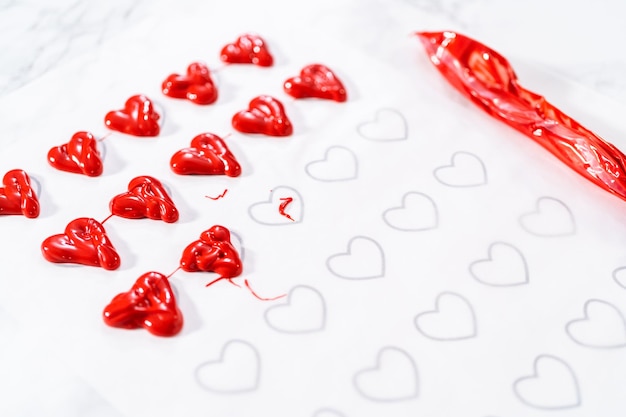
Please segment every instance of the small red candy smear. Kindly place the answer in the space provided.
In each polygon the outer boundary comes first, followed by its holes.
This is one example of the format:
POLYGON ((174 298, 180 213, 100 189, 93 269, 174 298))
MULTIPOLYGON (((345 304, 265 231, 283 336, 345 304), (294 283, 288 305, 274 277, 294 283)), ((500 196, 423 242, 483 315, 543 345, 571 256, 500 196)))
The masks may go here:
POLYGON ((217 89, 214 84, 210 74, 209 68, 204 63, 194 62, 188 66, 186 75, 170 74, 162 84, 162 92, 169 97, 176 98, 186 99, 196 104, 205 105, 214 103, 218 96, 217 89))
POLYGON ((143 95, 136 95, 131 97, 126 101, 124 109, 109 112, 105 117, 105 122, 106 126, 113 130, 136 136, 158 136, 160 129, 158 122, 160 115, 154 110, 152 101, 147 97, 143 95))
POLYGON ((232 126, 237 130, 244 133, 259 133, 271 136, 288 136, 292 134, 293 129, 291 123, 287 117, 282 103, 270 96, 261 95, 255 98, 250 102, 248 110, 241 111, 233 116, 232 122, 232 126))
POLYGON ((178 151, 172 156, 170 163, 171 168, 176 174, 185 175, 225 175, 233 177, 238 177, 241 173, 241 168, 238 162, 227 146, 223 139, 216 135, 209 133, 205 133, 197 136, 192 139, 190 148, 185 148, 178 151))
POLYGON ((30 184, 30 179, 26 172, 22 170, 16 169, 7 172, 4 176, 2 182, 4 187, 0 187, 0 215, 23 215, 29 218, 35 218, 39 216, 40 210, 38 199, 30 184))
POLYGON ((100 176, 103 171, 103 167, 99 152, 97 148, 97 141, 91 133, 82 131, 74 134, 68 143, 51 148, 48 153, 48 162, 55 168, 64 171, 81 174, 93 177, 100 176))
POLYGON ((116 270, 120 265, 120 258, 105 232, 103 225, 94 219, 90 218, 78 218, 73 220, 66 226, 64 234, 53 235, 49 237, 42 243, 41 247, 44 258, 50 262, 57 263, 73 263, 101 267, 108 270, 116 270))
POLYGON ((149 176, 140 176, 131 180, 128 186, 128 192, 123 193, 116 196, 110 201, 110 209, 113 214, 122 217, 132 219, 149 218, 155 220, 162 220, 168 223, 173 223, 178 220, 179 214, 176 207, 161 182, 154 178, 149 176))
POLYGON ((303 98, 312 97, 333 100, 339 102, 345 102, 347 99, 347 93, 342 83, 328 67, 320 64, 313 64, 304 67, 301 71, 299 76, 293 77, 285 81, 284 86, 285 92, 295 98, 303 98))
POLYGON ((201 233, 200 239, 190 244, 184 250, 180 262, 181 269, 188 272, 214 272, 220 275, 220 279, 226 279, 238 276, 242 273, 242 263, 238 254, 235 248, 230 241, 230 233, 228 229, 220 225, 216 225, 201 233))
POLYGON ((265 67, 272 66, 273 62, 273 58, 268 49, 263 39, 257 35, 251 34, 245 34, 237 38, 235 43, 228 44, 222 49, 220 58, 223 62, 245 64, 253 64, 265 67))
POLYGON ((434 65, 450 83, 476 104, 494 117, 523 133, 545 148, 575 171, 600 187, 626 200, 626 156, 614 146, 581 125, 545 100, 545 98, 520 86, 513 68, 504 57, 482 44, 468 37, 452 32, 417 33, 434 65))
POLYGON ((103 311, 103 319, 106 324, 112 327, 129 329, 144 328, 154 335, 167 337, 176 335, 183 327, 183 315, 177 306, 173 291, 166 276, 157 272, 149 272, 140 276, 128 292, 117 294, 103 311))
POLYGON ((287 213, 285 211, 288 205, 293 201, 293 197, 287 197, 285 198, 281 198, 279 199, 283 202, 279 205, 279 214, 280 214, 293 221, 295 220, 287 213))

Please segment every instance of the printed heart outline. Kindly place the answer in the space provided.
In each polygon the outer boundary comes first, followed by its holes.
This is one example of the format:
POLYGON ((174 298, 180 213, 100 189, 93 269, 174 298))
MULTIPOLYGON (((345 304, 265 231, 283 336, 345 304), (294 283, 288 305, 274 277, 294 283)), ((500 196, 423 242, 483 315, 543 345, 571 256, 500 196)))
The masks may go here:
POLYGON ((621 277, 622 273, 624 270, 623 274, 626 274, 626 267, 626 266, 625 266, 615 269, 612 273, 612 275, 615 282, 621 287, 625 289, 626 289, 626 275, 625 276, 621 277))
MULTIPOLYGON (((288 186, 281 185, 276 187, 273 187, 267 200, 254 203, 248 208, 248 214, 257 223, 268 226, 283 226, 287 225, 298 224, 302 222, 304 217, 304 200, 297 190, 288 186), (284 195, 293 198, 293 201, 289 205, 299 204, 299 216, 290 216, 294 219, 292 221, 279 213, 278 206, 275 208, 276 212, 275 221, 271 222, 264 219, 255 214, 255 209, 257 212, 264 206, 268 205, 272 206, 276 204, 275 199, 274 195, 284 195)), ((290 209, 288 205, 286 209, 290 209)))
MULTIPOLYGON (((432 230, 438 228, 439 222, 439 213, 437 205, 431 197, 423 193, 415 191, 410 191, 403 195, 401 206, 397 207, 392 207, 384 211, 382 216, 385 223, 392 228, 401 231, 423 231, 432 230), (432 209, 432 216, 433 220, 432 224, 416 227, 407 228, 394 225, 389 219, 389 216, 402 211, 407 210, 407 199, 414 196, 421 198, 424 203, 430 203, 429 208, 432 209)), ((422 208, 419 213, 423 213, 422 208)))
POLYGON ((336 182, 353 180, 358 177, 358 160, 354 152, 349 148, 341 146, 331 146, 325 150, 323 159, 311 161, 305 167, 305 172, 314 180, 325 182, 336 182), (339 152, 346 156, 339 159, 346 161, 349 160, 352 165, 352 169, 353 173, 349 175, 334 177, 330 177, 324 178, 319 175, 315 175, 315 167, 324 167, 324 165, 332 164, 332 158, 331 154, 337 155, 339 152))
POLYGON ((286 114, 283 104, 278 100, 273 97, 266 95, 262 95, 254 98, 250 101, 247 110, 243 110, 235 114, 232 119, 232 124, 233 128, 240 132, 245 133, 261 134, 278 137, 290 136, 293 132, 293 127, 289 119, 286 114))
POLYGON ((160 132, 160 127, 159 122, 160 116, 154 109, 153 102, 146 96, 141 94, 132 96, 126 100, 125 105, 123 109, 108 112, 105 117, 105 125, 110 129, 134 136, 158 136, 160 132))
POLYGON ((340 253, 330 256, 326 262, 327 269, 334 275, 342 279, 357 280, 362 280, 382 278, 385 276, 386 267, 384 251, 381 245, 375 240, 369 237, 363 236, 355 236, 348 241, 347 248, 347 252, 340 253), (355 241, 365 241, 370 243, 368 244, 373 244, 380 256, 380 271, 373 275, 361 276, 352 276, 342 275, 333 270, 332 265, 331 265, 334 259, 339 259, 343 257, 348 257, 352 255, 352 249, 355 241))
POLYGON ((65 229, 64 233, 51 236, 44 240, 41 247, 44 258, 53 263, 73 263, 91 266, 101 267, 107 270, 114 270, 120 267, 120 258, 114 247, 110 241, 102 224, 92 218, 78 218, 69 222, 65 229))
POLYGON ((324 65, 320 64, 311 64, 302 68, 299 75, 288 79, 283 83, 284 91, 289 95, 297 99, 302 98, 317 98, 342 102, 347 101, 347 94, 345 88, 342 83, 332 70, 324 65))
MULTIPOLYGON (((476 187, 488 184, 488 178, 486 168, 481 158, 474 154, 466 151, 458 151, 452 154, 449 165, 440 166, 433 171, 433 174, 437 181, 443 185, 456 188, 463 188, 476 187), (478 181, 461 183, 448 182, 441 176, 445 172, 450 172, 450 170, 457 169, 459 165, 458 160, 459 157, 464 158, 471 163, 475 167, 479 167, 482 174, 482 179, 478 181)), ((467 165, 467 161, 466 163, 462 165, 467 165)))
POLYGON ((161 182, 155 178, 150 176, 139 176, 132 179, 128 185, 128 191, 113 197, 109 205, 111 213, 117 216, 129 219, 138 219, 147 218, 155 220, 162 220, 167 223, 173 223, 177 221, 179 217, 178 210, 161 182))
POLYGON ((524 230, 532 235, 539 237, 561 237, 570 236, 576 234, 576 223, 572 212, 568 206, 562 201, 553 197, 545 196, 538 198, 535 204, 535 210, 521 215, 518 220, 520 225, 524 230), (554 209, 564 211, 561 213, 557 213, 557 217, 561 217, 565 214, 570 221, 571 229, 555 233, 545 232, 533 230, 529 228, 527 222, 534 217, 539 216, 547 211, 553 211, 554 209), (552 209, 548 208, 546 211, 546 204, 552 205, 552 209))
POLYGON ((28 218, 37 218, 40 213, 40 208, 39 201, 36 194, 31 185, 30 177, 25 171, 18 169, 14 169, 5 173, 2 180, 3 187, 0 187, 0 215, 23 215, 28 218))
POLYGON ((224 344, 220 352, 219 358, 215 360, 209 360, 198 365, 195 370, 194 375, 196 381, 200 387, 208 391, 220 394, 241 394, 256 391, 260 385, 261 373, 261 357, 255 346, 245 340, 233 339, 224 344), (203 368, 224 364, 226 356, 233 347, 238 345, 249 349, 249 353, 253 354, 255 358, 256 366, 253 371, 255 374, 253 383, 248 386, 244 386, 237 388, 226 389, 218 387, 214 387, 208 386, 203 382, 201 374, 203 368))
POLYGON ((582 346, 587 347, 601 349, 613 349, 626 347, 626 319, 620 310, 614 305, 606 301, 595 299, 591 299, 586 301, 583 308, 584 314, 582 318, 569 321, 565 326, 565 330, 569 337, 576 343, 582 346), (609 345, 588 343, 575 336, 572 327, 581 324, 591 322, 592 318, 590 317, 589 308, 590 306, 595 304, 599 304, 609 309, 615 313, 616 317, 621 321, 623 341, 617 344, 611 344, 609 345))
POLYGON ((118 293, 103 310, 103 321, 109 326, 118 328, 131 329, 144 328, 155 336, 170 337, 179 333, 183 326, 183 315, 177 305, 174 293, 166 276, 158 272, 151 271, 144 274, 139 277, 128 292, 118 293))
POLYGON ((268 67, 273 65, 273 58, 263 38, 255 34, 248 33, 239 36, 235 42, 227 44, 223 47, 220 53, 220 58, 223 62, 239 64, 252 64, 264 67, 268 67))
POLYGON ((490 244, 488 248, 488 257, 476 260, 469 265, 469 272, 475 280, 482 284, 494 287, 510 287, 529 284, 529 274, 528 265, 525 257, 519 249, 513 245, 502 241, 497 241, 490 244), (503 246, 517 253, 522 262, 524 273, 524 278, 522 281, 510 283, 500 284, 486 281, 476 274, 473 268, 477 265, 488 262, 494 262, 493 255, 493 248, 496 246, 503 246))
POLYGON ((242 262, 237 251, 230 241, 230 232, 225 226, 215 225, 210 228, 202 232, 199 239, 189 244, 183 251, 180 262, 180 267, 183 271, 190 272, 216 272, 221 278, 230 279, 238 276, 243 272, 242 262))
POLYGON ((381 142, 389 142, 405 140, 408 138, 408 124, 403 114, 398 110, 390 108, 382 108, 377 110, 373 119, 368 120, 357 125, 357 133, 363 138, 369 140, 381 142), (390 119, 389 123, 396 126, 391 126, 396 128, 400 127, 403 133, 393 136, 387 136, 373 135, 368 132, 367 131, 370 126, 375 126, 383 122, 383 119, 390 119))
POLYGON ((429 310, 421 313, 415 316, 414 323, 417 330, 424 336, 430 339, 440 341, 456 341, 470 339, 477 336, 477 322, 474 308, 467 298, 457 293, 451 292, 442 292, 437 297, 435 301, 435 306, 434 310, 429 310), (472 328, 470 333, 464 335, 444 337, 428 334, 419 324, 420 320, 429 317, 431 317, 436 314, 442 314, 442 311, 440 303, 443 297, 453 297, 457 300, 463 303, 464 307, 466 307, 469 312, 471 320, 472 328))
POLYGON ((97 140, 90 132, 80 131, 75 133, 67 143, 51 148, 47 155, 49 164, 56 169, 68 172, 81 174, 92 177, 96 177, 101 175, 103 171, 103 166, 101 156, 97 146, 97 140))
POLYGON ((549 354, 543 354, 536 357, 533 363, 533 374, 528 376, 523 376, 515 380, 513 384, 513 389, 514 393, 519 400, 526 405, 533 408, 545 410, 557 410, 575 408, 581 405, 581 395, 578 381, 574 372, 570 365, 560 358, 549 354), (571 378, 576 398, 574 402, 570 404, 560 405, 542 405, 534 404, 523 396, 519 391, 519 386, 525 382, 540 378, 538 367, 541 361, 546 361, 546 360, 555 362, 561 365, 571 378))
POLYGON ((211 133, 203 133, 194 137, 191 142, 190 147, 179 150, 171 157, 170 166, 173 172, 180 175, 226 175, 232 177, 238 177, 241 173, 241 167, 237 160, 221 137, 211 133))
POLYGON ((171 74, 162 82, 162 91, 164 95, 172 98, 185 99, 199 105, 206 105, 214 103, 218 97, 218 91, 212 79, 208 66, 200 62, 193 62, 187 68, 185 75, 175 74, 171 74))
POLYGON ((269 327, 281 333, 292 334, 299 334, 312 333, 324 330, 326 323, 326 304, 323 295, 316 289, 312 287, 304 285, 300 285, 292 288, 288 295, 285 303, 275 305, 269 308, 265 311, 264 318, 269 327), (294 308, 294 294, 303 292, 304 291, 308 292, 311 295, 315 295, 320 303, 320 311, 313 311, 314 314, 320 313, 319 322, 318 326, 309 328, 293 329, 285 329, 275 325, 272 321, 271 316, 277 312, 284 312, 291 308, 294 308))

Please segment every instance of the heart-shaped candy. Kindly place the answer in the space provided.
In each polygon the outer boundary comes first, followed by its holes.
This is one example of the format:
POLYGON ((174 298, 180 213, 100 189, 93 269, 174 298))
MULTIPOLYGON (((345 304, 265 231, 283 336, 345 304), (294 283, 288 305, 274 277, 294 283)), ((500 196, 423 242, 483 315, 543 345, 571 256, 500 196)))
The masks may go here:
POLYGON ((237 130, 244 133, 260 133, 271 136, 288 136, 292 134, 293 129, 291 123, 287 117, 283 106, 281 102, 271 96, 261 95, 250 101, 248 110, 241 111, 234 115, 232 121, 232 126, 237 130))
POLYGON ((29 218, 35 218, 39 216, 40 209, 37 197, 30 184, 30 179, 26 172, 22 170, 16 169, 7 172, 4 176, 2 181, 3 187, 0 187, 0 215, 23 215, 29 218))
POLYGON ((347 98, 346 90, 341 82, 329 68, 320 64, 311 64, 302 69, 299 76, 293 77, 285 81, 284 86, 285 92, 295 98, 303 98, 312 97, 333 100, 339 102, 345 102, 347 98))
POLYGON ((230 241, 230 231, 224 227, 219 225, 215 225, 202 233, 199 240, 193 242, 184 249, 180 262, 181 269, 188 272, 214 272, 218 274, 223 278, 232 278, 238 276, 242 273, 242 263, 238 253, 230 241))
POLYGON ((152 101, 147 97, 143 95, 136 95, 131 97, 126 101, 124 109, 109 112, 105 117, 105 125, 111 129, 124 133, 136 136, 157 136, 161 130, 158 121, 160 117, 158 113, 154 110, 152 101))
POLYGON ((48 153, 48 162, 55 168, 64 171, 82 174, 93 177, 101 175, 103 170, 102 162, 97 147, 97 141, 91 133, 82 131, 74 134, 68 143, 51 148, 48 153))
POLYGON ((241 168, 238 162, 227 146, 223 139, 216 135, 209 133, 205 133, 197 136, 192 139, 190 148, 185 148, 178 151, 172 156, 170 163, 171 169, 176 173, 182 175, 225 175, 233 177, 239 176, 241 172, 241 168))
POLYGON ((50 262, 57 263, 73 263, 101 267, 108 270, 116 270, 120 265, 120 258, 108 237, 102 224, 94 219, 90 218, 78 218, 73 220, 66 226, 64 234, 53 235, 49 237, 42 243, 41 247, 44 258, 50 262))
POLYGON ((129 329, 144 328, 154 335, 161 336, 173 336, 181 331, 183 324, 183 316, 177 305, 173 292, 166 276, 157 272, 149 272, 140 276, 128 292, 117 294, 103 311, 103 319, 106 324, 113 327, 129 329))
POLYGON ((245 34, 237 38, 236 42, 224 46, 221 52, 221 60, 228 63, 251 64, 267 67, 273 65, 273 58, 269 51, 265 42, 260 36, 253 34, 245 34))
POLYGON ((110 203, 110 209, 113 214, 122 217, 132 219, 148 218, 156 220, 162 220, 168 223, 176 222, 179 218, 179 214, 173 202, 161 182, 154 178, 149 176, 140 176, 131 180, 128 186, 128 191, 118 195, 113 198, 110 203))
POLYGON ((196 104, 204 105, 214 103, 217 99, 217 89, 214 84, 210 74, 209 68, 204 63, 194 62, 188 66, 186 75, 170 74, 162 84, 162 92, 169 97, 186 99, 196 104))

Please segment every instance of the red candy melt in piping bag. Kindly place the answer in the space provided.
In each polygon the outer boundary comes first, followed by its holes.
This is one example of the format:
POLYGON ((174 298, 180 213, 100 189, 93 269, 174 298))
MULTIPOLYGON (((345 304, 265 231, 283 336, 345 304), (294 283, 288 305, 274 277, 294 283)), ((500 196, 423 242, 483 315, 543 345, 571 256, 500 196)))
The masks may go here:
POLYGON ((516 74, 506 59, 488 47, 472 39, 457 33, 447 32, 421 32, 417 33, 433 63, 446 79, 458 90, 491 115, 526 135, 545 148, 575 171, 602 188, 626 200, 626 156, 613 145, 607 142, 546 101, 544 97, 519 86, 516 74))

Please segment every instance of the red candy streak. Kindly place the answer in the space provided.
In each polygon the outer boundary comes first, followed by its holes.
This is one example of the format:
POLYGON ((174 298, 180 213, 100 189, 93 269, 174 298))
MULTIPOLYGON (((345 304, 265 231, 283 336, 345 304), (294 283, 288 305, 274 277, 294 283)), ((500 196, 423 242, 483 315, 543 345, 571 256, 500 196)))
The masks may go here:
POLYGON ((242 272, 242 263, 238 253, 230 241, 230 231, 222 226, 216 225, 201 233, 199 240, 193 242, 184 249, 180 262, 180 268, 187 272, 214 272, 220 275, 220 279, 227 279, 239 276, 242 272))
POLYGON ((299 76, 293 77, 285 81, 284 86, 285 92, 295 98, 303 98, 312 97, 337 101, 338 102, 345 102, 347 99, 347 93, 342 83, 328 67, 320 64, 311 64, 302 69, 299 76))
POLYGON ((35 218, 39 216, 40 208, 38 199, 30 184, 30 179, 26 172, 22 170, 17 169, 6 172, 2 180, 3 187, 0 187, 0 215, 23 215, 29 218, 35 218))
POLYGON ((196 104, 205 105, 214 103, 218 96, 217 89, 214 84, 210 74, 209 68, 204 63, 194 62, 188 66, 186 75, 170 74, 162 84, 162 92, 167 96, 174 98, 186 99, 196 104))
POLYGON ((118 195, 113 198, 110 203, 110 209, 113 214, 122 217, 132 219, 149 218, 155 220, 162 220, 168 223, 173 223, 178 220, 179 214, 176 207, 161 182, 154 178, 149 176, 140 176, 131 180, 128 186, 128 191, 118 195))
POLYGON ((545 98, 520 86, 513 69, 505 58, 486 46, 468 37, 452 32, 417 33, 433 63, 445 78, 458 90, 489 114, 526 135, 545 148, 576 172, 600 187, 626 200, 626 156, 613 145, 607 142, 546 101, 545 98))
POLYGON ((149 272, 140 276, 128 292, 117 294, 103 311, 103 319, 106 324, 113 327, 129 329, 144 328, 154 335, 167 337, 176 335, 183 327, 183 316, 177 305, 173 292, 166 276, 157 272, 149 272))
POLYGON ((228 44, 223 47, 220 57, 223 62, 243 64, 253 64, 265 67, 273 65, 273 58, 268 49, 264 41, 260 36, 252 34, 244 34, 237 39, 234 43, 228 44))
POLYGON ((209 133, 205 133, 197 136, 192 139, 190 148, 185 148, 178 151, 172 156, 170 163, 171 169, 176 173, 182 175, 225 175, 233 177, 238 177, 241 173, 241 168, 238 162, 227 146, 223 139, 216 135, 209 133))
POLYGON ((161 130, 158 121, 160 117, 158 113, 154 110, 152 101, 147 97, 143 95, 136 95, 131 97, 126 101, 124 109, 109 112, 105 117, 105 125, 111 129, 124 133, 136 136, 157 136, 161 130))
POLYGON ((91 133, 82 131, 74 134, 68 143, 51 148, 48 153, 48 162, 55 168, 64 171, 81 174, 93 177, 100 176, 103 171, 103 167, 99 152, 97 148, 97 141, 91 133))
POLYGON ((290 220, 295 221, 289 214, 285 212, 286 209, 289 204, 293 201, 293 197, 287 197, 285 198, 281 198, 279 199, 283 202, 279 205, 279 214, 283 215, 284 216, 290 220))
POLYGON ((257 97, 250 101, 248 110, 241 111, 233 116, 232 122, 232 126, 237 130, 244 133, 259 133, 271 136, 288 136, 292 134, 293 129, 291 123, 287 117, 282 103, 272 97, 263 95, 257 97))

